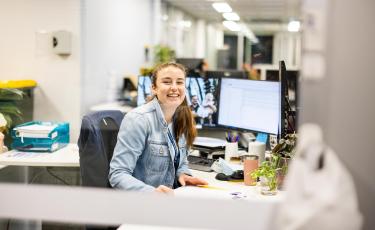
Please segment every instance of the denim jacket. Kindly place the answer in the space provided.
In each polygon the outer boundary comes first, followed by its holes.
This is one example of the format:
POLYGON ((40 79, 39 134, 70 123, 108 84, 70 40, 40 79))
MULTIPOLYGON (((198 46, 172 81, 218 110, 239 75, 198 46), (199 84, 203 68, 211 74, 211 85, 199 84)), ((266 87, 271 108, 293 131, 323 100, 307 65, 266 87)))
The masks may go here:
POLYGON ((186 143, 184 137, 180 138, 179 143, 180 159, 179 166, 176 174, 173 162, 174 162, 175 152, 172 143, 168 137, 168 124, 166 122, 157 98, 154 98, 151 102, 134 109, 127 114, 123 120, 118 135, 117 142, 110 165, 109 180, 112 187, 128 190, 137 191, 152 191, 161 184, 172 188, 176 177, 183 173, 187 174, 191 174, 187 165, 187 156, 186 143))

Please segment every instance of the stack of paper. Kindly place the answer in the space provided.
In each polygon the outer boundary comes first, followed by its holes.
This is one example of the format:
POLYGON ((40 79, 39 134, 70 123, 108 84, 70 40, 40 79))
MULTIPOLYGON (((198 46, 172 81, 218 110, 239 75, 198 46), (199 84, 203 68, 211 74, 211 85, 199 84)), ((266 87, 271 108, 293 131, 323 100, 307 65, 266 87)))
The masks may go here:
MULTIPOLYGON (((14 130, 16 130, 18 136, 22 137, 37 138, 48 138, 50 133, 58 126, 56 124, 46 123, 42 123, 40 124, 31 124, 26 126, 22 126, 14 128, 14 130)), ((50 135, 52 139, 57 136, 57 131, 56 131, 50 135)))

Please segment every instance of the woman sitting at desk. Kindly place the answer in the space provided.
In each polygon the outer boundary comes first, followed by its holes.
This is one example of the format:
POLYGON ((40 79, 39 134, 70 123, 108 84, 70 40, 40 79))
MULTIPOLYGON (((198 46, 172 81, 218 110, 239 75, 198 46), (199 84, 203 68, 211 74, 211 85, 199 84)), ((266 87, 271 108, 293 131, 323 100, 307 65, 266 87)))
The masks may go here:
POLYGON ((118 139, 110 165, 109 179, 112 187, 135 191, 155 191, 165 193, 173 192, 172 188, 176 188, 180 185, 204 185, 208 182, 198 178, 192 177, 187 165, 187 148, 191 147, 196 136, 196 132, 192 114, 185 98, 185 81, 186 73, 185 69, 182 65, 174 63, 164 63, 155 68, 152 78, 152 89, 154 97, 152 101, 131 111, 127 114, 122 122, 118 136, 118 139))

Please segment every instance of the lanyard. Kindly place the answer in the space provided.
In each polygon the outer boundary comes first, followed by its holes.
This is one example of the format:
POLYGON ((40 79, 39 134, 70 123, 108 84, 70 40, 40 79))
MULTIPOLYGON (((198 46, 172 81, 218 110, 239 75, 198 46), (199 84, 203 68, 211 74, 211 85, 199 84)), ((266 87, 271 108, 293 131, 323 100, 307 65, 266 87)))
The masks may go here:
POLYGON ((177 171, 179 164, 180 158, 180 154, 179 150, 176 145, 175 140, 172 135, 168 127, 168 136, 170 140, 172 143, 173 147, 175 151, 174 164, 175 171, 177 172, 177 171))

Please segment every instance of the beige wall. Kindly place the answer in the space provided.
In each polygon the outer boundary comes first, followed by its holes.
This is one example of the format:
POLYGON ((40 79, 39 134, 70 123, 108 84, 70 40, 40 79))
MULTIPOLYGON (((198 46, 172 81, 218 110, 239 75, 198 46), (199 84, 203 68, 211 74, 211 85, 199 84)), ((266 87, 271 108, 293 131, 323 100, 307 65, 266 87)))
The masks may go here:
POLYGON ((70 123, 71 127, 71 141, 76 142, 79 130, 80 112, 80 1, 76 0, 14 0, 10 1, 0 0, 0 26, 1 30, 0 43, 0 80, 15 79, 33 79, 37 81, 38 85, 35 91, 34 119, 41 120, 49 120, 66 121, 70 123), (72 55, 65 57, 60 57, 52 52, 51 43, 51 32, 58 30, 66 30, 72 32, 72 55))

